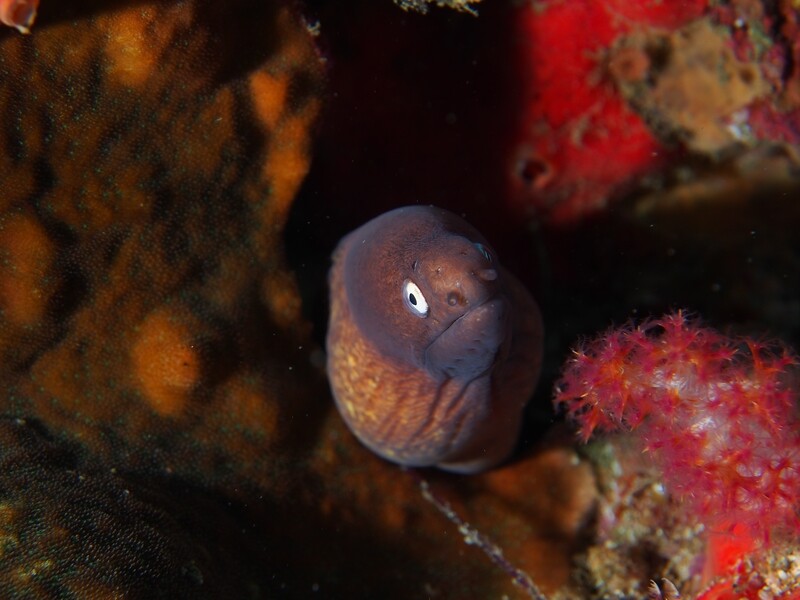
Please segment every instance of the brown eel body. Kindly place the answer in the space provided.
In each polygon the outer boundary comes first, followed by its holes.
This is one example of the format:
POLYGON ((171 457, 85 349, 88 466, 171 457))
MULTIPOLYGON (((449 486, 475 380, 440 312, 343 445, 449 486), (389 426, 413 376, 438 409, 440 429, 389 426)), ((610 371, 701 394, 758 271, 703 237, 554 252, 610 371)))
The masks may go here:
POLYGON ((350 429, 364 445, 386 459, 407 466, 430 466, 461 473, 475 473, 497 465, 511 455, 519 435, 523 410, 538 380, 542 353, 542 325, 539 309, 529 293, 515 277, 498 264, 497 257, 484 238, 463 219, 447 211, 429 206, 412 206, 393 210, 376 218, 346 236, 337 246, 329 276, 331 306, 327 342, 327 369, 337 407, 350 429))

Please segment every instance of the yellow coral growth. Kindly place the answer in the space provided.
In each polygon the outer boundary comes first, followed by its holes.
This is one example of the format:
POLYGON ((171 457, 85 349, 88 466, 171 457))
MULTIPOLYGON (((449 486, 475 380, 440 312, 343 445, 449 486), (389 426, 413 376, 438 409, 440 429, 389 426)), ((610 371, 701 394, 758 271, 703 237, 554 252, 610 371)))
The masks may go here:
POLYGON ((177 36, 188 33, 192 19, 191 8, 180 6, 165 9, 150 5, 136 5, 132 7, 118 11, 111 18, 105 19, 105 25, 109 28, 106 38, 105 51, 108 59, 106 73, 109 77, 124 85, 139 86, 158 73, 164 53, 171 51, 177 36))
POLYGON ((289 77, 285 76, 278 77, 264 71, 256 72, 251 78, 250 85, 255 111, 260 120, 270 129, 275 127, 283 114, 287 95, 288 86, 290 82, 289 77))
POLYGON ((54 246, 41 226, 32 217, 15 215, 0 226, 0 314, 13 325, 22 326, 32 325, 43 319, 52 287, 47 277, 52 267, 55 253, 54 246))
POLYGON ((179 414, 183 411, 190 399, 192 390, 200 383, 201 361, 187 327, 166 310, 157 310, 146 318, 132 349, 131 357, 135 374, 141 390, 152 408, 161 415, 170 416, 179 414))

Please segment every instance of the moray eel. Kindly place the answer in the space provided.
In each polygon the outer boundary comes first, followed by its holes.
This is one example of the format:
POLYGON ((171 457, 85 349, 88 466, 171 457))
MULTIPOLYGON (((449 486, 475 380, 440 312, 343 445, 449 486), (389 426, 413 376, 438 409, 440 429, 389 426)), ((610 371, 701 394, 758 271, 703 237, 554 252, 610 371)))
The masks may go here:
POLYGON ((327 370, 336 404, 348 427, 363 444, 387 460, 407 466, 433 466, 453 472, 473 473, 488 469, 507 459, 513 450, 520 431, 523 408, 533 391, 539 374, 542 352, 542 323, 538 307, 523 285, 499 264, 495 253, 478 231, 453 213, 430 206, 409 206, 385 213, 347 235, 336 248, 329 276, 331 308, 327 338, 327 370))

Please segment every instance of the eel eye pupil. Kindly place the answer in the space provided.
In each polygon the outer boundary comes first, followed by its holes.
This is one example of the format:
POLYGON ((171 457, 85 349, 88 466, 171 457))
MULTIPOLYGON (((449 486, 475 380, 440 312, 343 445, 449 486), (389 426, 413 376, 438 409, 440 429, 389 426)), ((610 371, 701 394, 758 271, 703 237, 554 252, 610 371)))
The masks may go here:
POLYGON ((424 296, 418 286, 410 280, 406 280, 403 284, 403 297, 406 308, 414 315, 421 318, 427 317, 429 310, 428 304, 424 296))

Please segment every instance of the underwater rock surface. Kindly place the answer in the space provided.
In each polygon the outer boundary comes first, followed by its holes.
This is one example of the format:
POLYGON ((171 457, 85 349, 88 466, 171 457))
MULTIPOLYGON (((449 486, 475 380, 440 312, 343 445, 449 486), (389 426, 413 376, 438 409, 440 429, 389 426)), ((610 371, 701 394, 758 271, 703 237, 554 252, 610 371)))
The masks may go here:
POLYGON ((0 42, 0 113, 4 122, 0 171, 4 189, 0 203, 0 379, 6 392, 3 409, 20 415, 34 414, 52 428, 68 433, 102 455, 160 463, 161 468, 207 476, 252 469, 248 476, 266 478, 270 471, 250 459, 268 456, 272 448, 298 442, 309 426, 291 418, 312 399, 307 386, 286 373, 310 369, 306 348, 308 328, 299 322, 299 299, 282 258, 280 232, 295 193, 309 165, 310 129, 319 110, 323 72, 310 34, 297 16, 280 3, 241 2, 224 6, 198 1, 109 5, 73 2, 49 7, 33 36, 5 35, 0 42))
POLYGON ((121 477, 116 470, 85 460, 77 446, 56 442, 38 423, 4 418, 0 419, 0 593, 3 598, 86 598, 109 597, 142 598, 220 598, 249 597, 253 589, 261 585, 259 571, 266 556, 239 531, 241 526, 220 501, 187 489, 158 488, 121 477))

